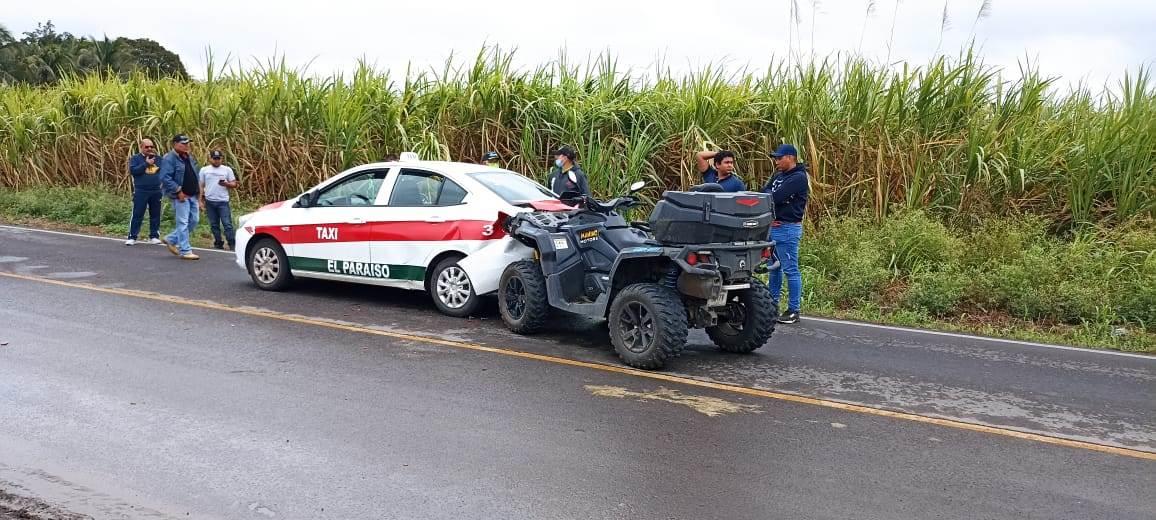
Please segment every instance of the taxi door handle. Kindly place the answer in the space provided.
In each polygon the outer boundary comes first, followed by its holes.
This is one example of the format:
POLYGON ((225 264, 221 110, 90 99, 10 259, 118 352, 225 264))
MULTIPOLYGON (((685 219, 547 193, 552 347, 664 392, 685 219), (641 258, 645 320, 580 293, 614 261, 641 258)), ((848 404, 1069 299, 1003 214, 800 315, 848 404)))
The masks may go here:
POLYGON ((351 219, 346 223, 353 224, 363 224, 365 223, 365 219, 360 217, 355 217, 351 219))
POLYGON ((445 217, 433 216, 431 217, 427 217, 424 221, 431 223, 441 223, 446 221, 445 217))

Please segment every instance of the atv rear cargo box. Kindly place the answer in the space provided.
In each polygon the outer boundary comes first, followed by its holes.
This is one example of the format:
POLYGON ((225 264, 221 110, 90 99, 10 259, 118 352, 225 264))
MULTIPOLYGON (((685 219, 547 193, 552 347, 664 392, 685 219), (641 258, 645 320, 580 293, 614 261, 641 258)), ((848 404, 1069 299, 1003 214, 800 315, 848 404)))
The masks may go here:
POLYGON ((734 193, 667 191, 652 211, 649 221, 656 241, 666 244, 696 244, 741 242, 766 240, 774 214, 771 195, 751 192, 734 193))

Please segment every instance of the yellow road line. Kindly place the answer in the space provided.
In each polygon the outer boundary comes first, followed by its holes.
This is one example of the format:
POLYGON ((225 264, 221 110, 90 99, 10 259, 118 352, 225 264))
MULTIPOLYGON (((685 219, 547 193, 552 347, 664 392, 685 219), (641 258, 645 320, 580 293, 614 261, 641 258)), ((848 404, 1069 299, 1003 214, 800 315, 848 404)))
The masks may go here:
POLYGON ((1156 453, 1009 429, 927 416, 829 400, 713 382, 657 372, 643 371, 627 367, 601 364, 463 342, 336 323, 325 320, 267 310, 238 307, 204 300, 191 300, 169 295, 131 289, 101 287, 93 285, 4 272, 0 272, 2 277, 125 296, 273 319, 404 340, 497 354, 669 382, 739 394, 835 409, 844 411, 898 419, 1014 438, 1147 460, 1156 461, 1156 453))

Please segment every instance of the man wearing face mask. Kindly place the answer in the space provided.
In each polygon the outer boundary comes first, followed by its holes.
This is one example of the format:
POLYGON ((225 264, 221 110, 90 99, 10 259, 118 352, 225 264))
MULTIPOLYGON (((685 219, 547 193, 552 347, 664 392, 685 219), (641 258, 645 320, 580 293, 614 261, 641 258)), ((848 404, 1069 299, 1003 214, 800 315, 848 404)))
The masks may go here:
POLYGON ((569 191, 578 192, 588 196, 592 195, 587 176, 575 162, 576 154, 574 150, 566 145, 555 152, 555 161, 547 180, 547 185, 555 193, 560 195, 564 192, 569 191))

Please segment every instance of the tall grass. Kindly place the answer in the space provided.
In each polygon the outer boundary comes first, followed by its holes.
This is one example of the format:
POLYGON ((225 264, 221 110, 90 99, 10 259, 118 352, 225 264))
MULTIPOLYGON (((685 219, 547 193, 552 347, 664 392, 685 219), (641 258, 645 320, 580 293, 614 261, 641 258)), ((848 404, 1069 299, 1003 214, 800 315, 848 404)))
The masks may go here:
POLYGON ((242 176, 242 188, 259 200, 282 199, 349 166, 413 149, 426 158, 472 159, 491 149, 499 152, 510 168, 543 178, 552 149, 563 143, 575 146, 597 194, 612 195, 633 180, 646 179, 659 189, 684 187, 697 181, 690 154, 697 149, 724 147, 738 151, 740 175, 756 190, 771 175, 766 151, 783 141, 799 144, 812 171, 812 217, 845 215, 865 209, 879 221, 897 208, 921 208, 965 223, 1009 213, 1037 213, 1056 225, 1121 222, 1156 217, 1156 92, 1147 69, 1127 74, 1118 88, 1095 91, 1084 86, 1065 93, 1031 67, 1010 80, 966 49, 956 58, 939 58, 921 66, 886 67, 854 57, 833 57, 792 65, 780 62, 759 73, 707 68, 681 78, 663 70, 644 75, 621 69, 608 54, 577 65, 565 56, 530 70, 514 69, 512 53, 483 48, 470 63, 448 62, 442 71, 394 75, 362 65, 353 75, 315 78, 275 60, 257 68, 221 73, 211 65, 206 81, 191 83, 91 77, 70 79, 53 88, 14 87, 0 89, 0 186, 15 188, 42 185, 128 184, 123 164, 141 135, 165 138, 179 131, 193 135, 196 153, 222 147, 242 176))

